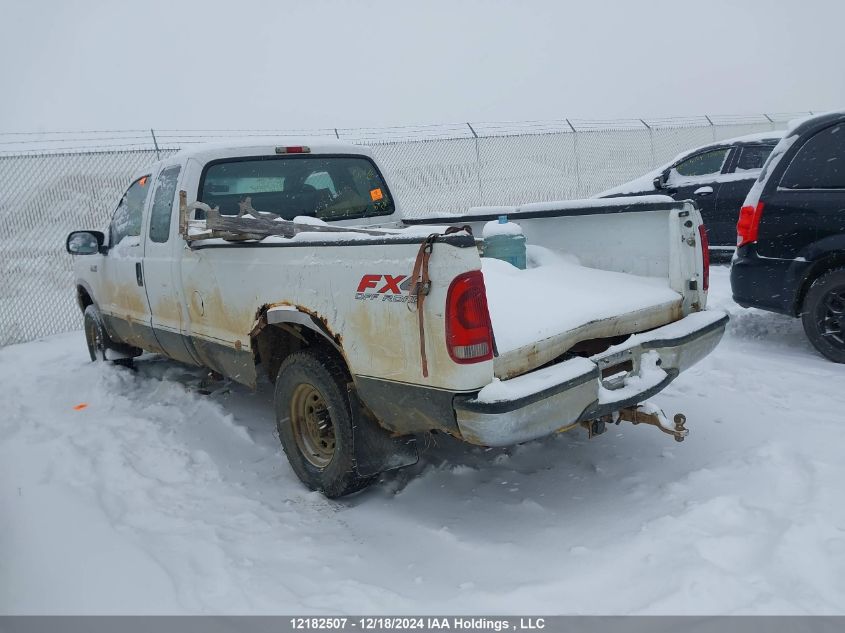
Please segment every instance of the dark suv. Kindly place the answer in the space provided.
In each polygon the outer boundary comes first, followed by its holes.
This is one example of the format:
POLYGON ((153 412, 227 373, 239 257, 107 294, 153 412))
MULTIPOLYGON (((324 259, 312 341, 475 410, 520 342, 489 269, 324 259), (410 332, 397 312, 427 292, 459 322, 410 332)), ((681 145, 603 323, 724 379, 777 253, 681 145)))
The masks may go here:
POLYGON ((734 301, 745 307, 751 306, 796 317, 801 316, 806 334, 818 351, 833 361, 845 363, 845 112, 815 116, 794 127, 776 147, 749 193, 741 210, 737 227, 738 245, 732 266, 731 282, 734 301))
POLYGON ((729 261, 735 248, 736 224, 740 207, 769 155, 782 136, 782 131, 774 131, 731 139, 696 148, 680 155, 671 162, 635 180, 600 193, 596 197, 612 197, 636 195, 665 194, 676 200, 694 200, 698 205, 708 232, 711 257, 718 261, 729 261))

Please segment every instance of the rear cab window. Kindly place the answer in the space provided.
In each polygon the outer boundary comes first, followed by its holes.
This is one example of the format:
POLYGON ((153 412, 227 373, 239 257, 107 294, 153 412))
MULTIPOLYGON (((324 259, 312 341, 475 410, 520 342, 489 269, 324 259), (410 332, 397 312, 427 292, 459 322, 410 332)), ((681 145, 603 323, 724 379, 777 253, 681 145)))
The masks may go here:
POLYGON ((175 197, 180 169, 179 165, 165 168, 158 176, 150 217, 149 235, 151 240, 158 243, 165 243, 169 240, 173 205, 175 197))
POLYGON ((391 195, 379 171, 369 158, 362 156, 294 156, 237 158, 214 161, 206 165, 201 179, 198 199, 226 215, 236 215, 243 209, 274 213, 290 221, 298 216, 310 216, 326 221, 364 218, 393 214, 395 207, 391 195))
POLYGON ((818 132, 807 140, 792 159, 779 183, 779 188, 790 189, 845 189, 845 125, 837 124, 818 132))

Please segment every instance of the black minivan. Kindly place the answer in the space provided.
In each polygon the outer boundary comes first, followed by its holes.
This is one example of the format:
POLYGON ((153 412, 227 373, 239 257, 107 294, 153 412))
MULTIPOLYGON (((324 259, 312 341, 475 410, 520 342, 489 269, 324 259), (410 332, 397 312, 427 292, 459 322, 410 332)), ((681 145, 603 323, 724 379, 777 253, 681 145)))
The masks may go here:
POLYGON ((737 227, 737 250, 732 263, 731 282, 734 300, 744 307, 754 307, 802 318, 807 337, 820 353, 836 362, 845 363, 845 111, 816 116, 802 122, 788 132, 773 151, 743 205, 737 227))

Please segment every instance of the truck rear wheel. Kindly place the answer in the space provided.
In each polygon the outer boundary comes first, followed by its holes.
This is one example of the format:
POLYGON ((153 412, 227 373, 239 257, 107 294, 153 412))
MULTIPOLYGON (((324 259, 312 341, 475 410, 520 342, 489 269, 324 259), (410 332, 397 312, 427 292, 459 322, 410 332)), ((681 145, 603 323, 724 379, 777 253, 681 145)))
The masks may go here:
POLYGON ((814 281, 806 295, 802 317, 803 327, 808 338, 815 348, 823 355, 834 362, 845 363, 845 267, 826 273, 814 281))
POLYGON ((355 465, 353 439, 354 422, 346 386, 349 381, 340 363, 329 354, 319 356, 310 350, 292 354, 282 363, 277 376, 275 388, 275 410, 280 441, 293 470, 305 485, 331 498, 339 497, 362 489, 375 481, 376 476, 364 477, 358 475, 355 465))

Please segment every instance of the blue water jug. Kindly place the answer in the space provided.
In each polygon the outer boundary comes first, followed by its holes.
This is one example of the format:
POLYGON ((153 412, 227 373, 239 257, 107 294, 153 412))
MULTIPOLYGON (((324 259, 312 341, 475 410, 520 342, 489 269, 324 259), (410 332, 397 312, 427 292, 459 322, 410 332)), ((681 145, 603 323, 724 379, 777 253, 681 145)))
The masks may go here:
POLYGON ((492 221, 485 224, 482 234, 483 241, 482 256, 501 260, 509 263, 520 269, 526 269, 526 242, 520 226, 514 223, 509 222, 506 215, 500 215, 497 221, 492 221))

